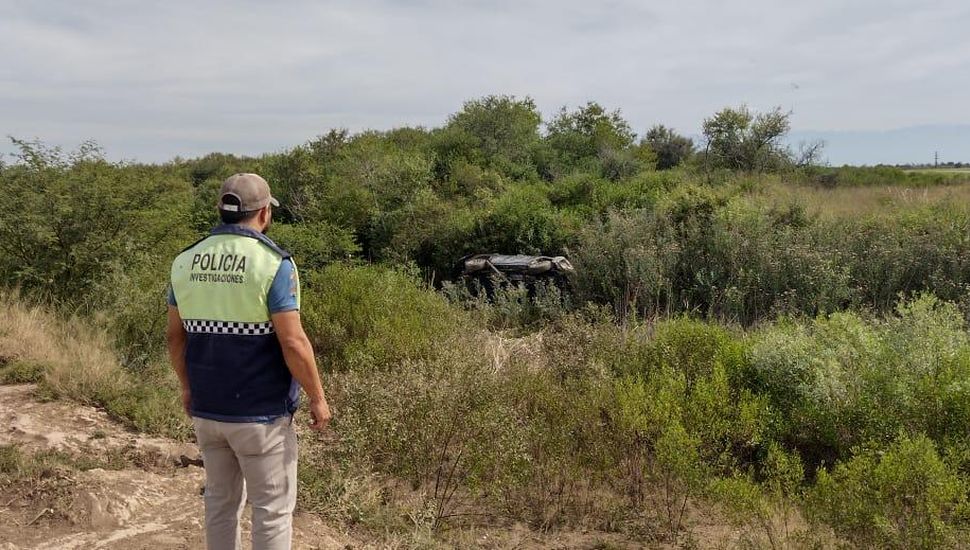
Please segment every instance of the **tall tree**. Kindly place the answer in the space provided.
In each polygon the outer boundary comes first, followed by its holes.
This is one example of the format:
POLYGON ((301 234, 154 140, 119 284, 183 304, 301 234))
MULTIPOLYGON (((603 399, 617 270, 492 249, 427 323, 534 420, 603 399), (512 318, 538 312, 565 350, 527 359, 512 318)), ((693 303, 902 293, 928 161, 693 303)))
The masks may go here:
POLYGON ((628 149, 633 143, 636 137, 629 124, 622 117, 619 110, 608 111, 596 102, 589 102, 573 111, 568 111, 564 106, 559 113, 547 126, 548 133, 546 140, 555 152, 563 169, 586 168, 597 165, 599 160, 613 153, 628 149))
POLYGON ((781 142, 790 129, 790 112, 783 111, 778 107, 766 113, 752 113, 745 105, 738 108, 725 108, 703 122, 703 130, 706 140, 705 158, 709 166, 748 171, 763 171, 779 169, 791 163, 790 154, 781 142))
POLYGON ((647 132, 642 143, 650 148, 656 156, 656 169, 665 170, 678 166, 690 157, 693 153, 694 145, 691 139, 676 133, 673 129, 668 128, 663 125, 655 125, 647 132))
POLYGON ((441 132, 437 143, 439 155, 445 159, 460 157, 483 168, 490 168, 513 178, 523 177, 535 173, 533 152, 540 139, 539 129, 541 118, 533 100, 528 97, 521 99, 506 95, 491 95, 466 102, 461 111, 451 116, 446 126, 441 132))

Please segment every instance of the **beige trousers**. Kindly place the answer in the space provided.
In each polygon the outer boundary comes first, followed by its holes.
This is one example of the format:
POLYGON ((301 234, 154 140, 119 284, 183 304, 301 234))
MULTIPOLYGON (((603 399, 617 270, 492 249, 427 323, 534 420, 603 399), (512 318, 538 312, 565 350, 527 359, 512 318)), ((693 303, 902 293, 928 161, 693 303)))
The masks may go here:
POLYGON ((290 416, 284 416, 271 423, 228 423, 193 417, 197 440, 203 455, 206 478, 204 501, 207 548, 211 550, 241 550, 239 521, 248 496, 252 506, 252 550, 282 550, 291 548, 292 516, 295 507, 297 487, 297 441, 290 416))

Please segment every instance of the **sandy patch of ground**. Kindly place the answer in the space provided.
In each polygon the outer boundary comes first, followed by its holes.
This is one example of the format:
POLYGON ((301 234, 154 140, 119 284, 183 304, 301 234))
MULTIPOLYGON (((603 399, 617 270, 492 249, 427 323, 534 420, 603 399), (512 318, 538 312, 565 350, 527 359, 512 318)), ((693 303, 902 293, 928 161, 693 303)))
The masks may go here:
MULTIPOLYGON (((204 483, 204 470, 194 465, 183 466, 182 456, 193 459, 200 455, 195 444, 142 436, 128 431, 100 410, 65 401, 43 402, 36 399, 32 385, 0 386, 0 445, 16 444, 27 453, 53 449, 84 455, 137 454, 148 466, 112 470, 96 469, 65 474, 60 493, 56 495, 57 509, 41 503, 32 494, 19 494, 15 489, 0 492, 0 550, 29 549, 45 550, 96 549, 148 550, 204 548, 202 487, 204 483)), ((297 514, 294 520, 294 548, 320 549, 358 547, 362 546, 310 514, 297 514)), ((243 539, 248 538, 248 509, 243 520, 243 539)))

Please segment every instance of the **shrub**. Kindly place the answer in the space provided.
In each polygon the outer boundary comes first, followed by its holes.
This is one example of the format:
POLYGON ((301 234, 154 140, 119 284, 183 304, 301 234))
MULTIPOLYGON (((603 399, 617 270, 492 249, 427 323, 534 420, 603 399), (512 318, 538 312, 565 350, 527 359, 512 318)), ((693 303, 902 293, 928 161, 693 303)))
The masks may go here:
POLYGON ((112 335, 111 342, 122 365, 128 370, 140 370, 152 362, 162 359, 167 319, 167 300, 170 265, 180 248, 189 243, 174 243, 174 246, 161 246, 155 254, 142 253, 129 256, 132 264, 124 268, 112 269, 96 287, 95 292, 105 297, 103 306, 92 315, 92 324, 112 335))
POLYGON ((810 236, 787 224, 799 223, 796 217, 778 215, 772 211, 748 208, 741 202, 728 200, 707 189, 687 187, 661 201, 653 212, 612 213, 604 222, 595 222, 580 234, 576 256, 578 292, 584 299, 612 303, 618 314, 641 313, 647 316, 686 310, 714 317, 734 319, 748 323, 781 311, 827 311, 838 307, 847 297, 847 278, 839 269, 836 258, 811 242, 810 236))
POLYGON ((859 219, 835 221, 827 224, 824 228, 849 271, 856 302, 883 311, 890 311, 896 303, 900 294, 909 295, 921 292, 931 292, 946 300, 959 301, 967 294, 966 282, 970 276, 970 245, 964 236, 970 231, 970 216, 953 206, 935 206, 889 215, 874 215, 859 219))
MULTIPOLYGON (((573 257, 577 268, 577 292, 581 301, 612 304, 619 317, 633 312, 648 316, 686 311, 711 317, 750 324, 782 314, 815 315, 842 310, 852 305, 889 313, 900 296, 929 291, 948 301, 966 303, 970 253, 962 236, 970 230, 967 214, 956 208, 939 206, 862 218, 831 219, 810 217, 798 202, 782 207, 766 205, 748 196, 693 186, 683 186, 658 201, 652 211, 611 211, 602 220, 594 218, 579 231, 573 257)), ((569 205, 572 193, 588 195, 592 180, 577 178, 552 195, 569 205)), ((588 205, 574 209, 586 216, 592 215, 588 205)))
POLYGON ((705 162, 716 168, 725 168, 748 171, 777 171, 788 167, 792 161, 790 152, 782 145, 781 141, 790 129, 790 113, 783 112, 780 107, 761 113, 753 113, 743 105, 738 108, 725 108, 703 121, 703 130, 706 140, 704 155, 705 162))
POLYGON ((46 367, 44 364, 30 361, 0 357, 0 384, 14 384, 35 383, 40 382, 43 378, 46 367))
POLYGON ((478 359, 452 350, 443 352, 438 362, 404 362, 395 368, 393 385, 388 383, 387 374, 374 370, 359 370, 339 375, 334 400, 338 413, 333 427, 342 435, 337 457, 349 464, 364 464, 385 475, 389 474, 408 482, 412 489, 421 493, 432 510, 435 526, 469 503, 468 499, 487 494, 503 481, 514 479, 524 465, 522 432, 500 386, 502 376, 483 368, 478 359))
POLYGON ((617 318, 624 318, 629 314, 651 315, 671 312, 679 307, 676 302, 672 272, 679 252, 654 212, 640 211, 626 215, 615 212, 609 213, 605 221, 595 221, 581 230, 573 259, 576 270, 576 293, 580 302, 590 302, 611 305, 617 318))
POLYGON ((653 339, 639 344, 639 351, 623 351, 615 357, 625 364, 621 368, 630 373, 616 381, 616 405, 613 412, 622 464, 626 465, 628 492, 638 500, 649 493, 643 485, 651 480, 657 484, 660 501, 655 505, 664 512, 663 518, 672 534, 681 529, 685 505, 689 499, 702 494, 710 475, 729 475, 754 464, 759 451, 767 442, 773 414, 766 400, 731 382, 745 369, 744 346, 722 329, 700 322, 682 319, 657 324, 653 339))
MULTIPOLYGON (((431 359, 403 362, 393 371, 394 384, 387 384, 388 373, 361 369, 333 375, 331 399, 337 412, 333 426, 342 436, 333 453, 345 474, 314 476, 324 499, 337 499, 344 486, 335 479, 357 479, 369 472, 407 482, 414 496, 425 503, 434 526, 471 508, 545 527, 605 516, 612 501, 598 502, 594 492, 609 480, 612 441, 601 425, 602 412, 610 403, 609 384, 597 378, 562 380, 556 376, 557 368, 541 369, 513 353, 504 356, 481 333, 471 333, 458 340, 439 339, 440 352, 431 359)), ((397 495, 398 505, 407 498, 397 495)))
POLYGON ((505 175, 515 178, 536 178, 536 170, 532 158, 532 152, 539 142, 540 113, 531 98, 518 99, 513 96, 500 96, 492 95, 466 102, 461 111, 451 116, 443 133, 451 133, 448 140, 439 140, 438 149, 444 158, 453 159, 460 154, 482 166, 494 169, 505 175), (455 150, 453 143, 467 143, 467 148, 455 150), (443 147, 450 143, 452 147, 443 147), (482 159, 473 158, 480 155, 482 159))
POLYGON ((561 364, 570 360, 561 349, 546 348, 541 352, 545 361, 537 361, 533 355, 512 356, 500 382, 503 398, 514 412, 514 420, 520 427, 525 459, 509 476, 496 477, 492 489, 501 499, 502 506, 512 514, 540 527, 582 524, 601 528, 622 512, 621 503, 603 490, 613 482, 618 441, 615 434, 604 424, 604 418, 613 407, 614 394, 609 379, 593 370, 580 377, 561 377, 566 370, 561 364))
POLYGON ((105 296, 95 291, 97 285, 114 271, 127 268, 124 259, 161 248, 187 233, 187 209, 180 206, 189 202, 189 186, 149 167, 136 167, 107 163, 94 144, 87 143, 68 158, 59 150, 36 143, 16 142, 20 149, 21 164, 3 170, 0 180, 0 192, 19 207, 0 219, 0 282, 8 286, 19 286, 25 293, 43 296, 71 306, 84 305, 98 307, 105 305, 105 296))
POLYGON ((651 208, 670 187, 676 185, 677 176, 670 173, 641 172, 621 182, 614 182, 587 173, 577 172, 556 181, 549 189, 549 201, 556 207, 577 213, 585 219, 596 219, 612 209, 624 210, 644 208, 651 208))
POLYGON ((331 262, 336 261, 346 260, 358 253, 360 248, 355 241, 354 236, 349 230, 339 228, 325 222, 297 224, 274 224, 269 235, 283 248, 293 254, 298 269, 307 270, 319 269, 331 262))
POLYGON ((480 252, 480 246, 472 237, 482 215, 466 205, 444 200, 430 189, 423 189, 416 194, 413 202, 402 208, 374 218, 371 228, 371 246, 377 260, 399 265, 413 262, 423 267, 429 276, 436 281, 449 279, 454 275, 459 259, 468 254, 480 252))
POLYGON ((577 221, 566 213, 557 211, 551 207, 547 194, 548 190, 543 184, 514 186, 496 198, 479 220, 473 238, 479 250, 511 254, 560 254, 570 245, 577 221))
POLYGON ((857 545, 885 548, 937 548, 955 545, 956 528, 966 524, 967 483, 941 460, 933 443, 924 436, 903 436, 883 452, 865 448, 847 462, 838 464, 831 473, 824 470, 819 471, 815 485, 808 495, 807 508, 812 518, 830 524, 837 533, 857 545))
POLYGON ((626 149, 633 144, 635 136, 628 123, 622 117, 619 110, 608 111, 595 102, 590 102, 569 112, 565 107, 547 124, 548 132, 544 140, 555 153, 555 172, 562 174, 570 172, 576 169, 598 171, 603 157, 626 149))
POLYGON ((673 130, 662 125, 655 125, 649 129, 642 142, 654 152, 657 158, 656 167, 660 170, 666 170, 676 167, 689 159, 694 150, 694 145, 691 139, 678 134, 673 130))
POLYGON ((496 330, 517 329, 536 329, 565 315, 571 308, 570 298, 555 281, 536 281, 528 286, 522 283, 514 284, 497 280, 490 281, 494 289, 490 295, 476 279, 472 284, 446 282, 441 290, 450 301, 478 314, 488 327, 496 330))
MULTIPOLYGON (((332 166, 333 176, 327 180, 327 193, 344 194, 343 190, 358 189, 373 197, 376 207, 381 210, 392 210, 408 202, 416 191, 428 186, 432 177, 433 162, 426 152, 399 146, 380 133, 371 131, 355 135, 337 150, 332 166)), ((325 199, 317 205, 319 209, 327 209, 332 207, 329 200, 325 199)), ((321 215, 319 219, 331 219, 321 215)))
POLYGON ((882 185, 892 185, 918 187, 923 187, 943 185, 958 183, 966 179, 966 175, 942 172, 936 173, 929 171, 907 171, 899 168, 888 166, 843 166, 841 167, 814 167, 806 170, 805 175, 809 182, 825 187, 858 187, 882 185))
POLYGON ((778 548, 799 547, 795 544, 807 535, 806 530, 797 528, 795 524, 798 513, 796 506, 800 499, 801 486, 804 476, 803 466, 798 456, 785 450, 775 442, 768 446, 766 456, 760 474, 763 482, 759 484, 752 476, 737 475, 730 477, 713 479, 709 487, 710 495, 722 506, 731 522, 740 529, 739 542, 742 547, 759 548, 763 547, 778 548))
POLYGON ((449 304, 446 299, 423 287, 413 274, 401 269, 392 269, 375 266, 353 266, 345 264, 332 264, 321 270, 301 273, 303 292, 302 316, 305 328, 317 353, 323 358, 323 368, 335 370, 354 368, 386 370, 406 360, 431 357, 435 351, 435 341, 462 330, 465 320, 460 311, 449 304))
POLYGON ((780 323, 759 332, 751 349, 749 387, 769 398, 786 422, 777 435, 799 449, 811 468, 849 457, 852 448, 872 441, 889 443, 900 431, 928 433, 942 441, 961 432, 954 427, 969 416, 964 380, 970 373, 968 341, 962 317, 954 305, 941 303, 930 295, 899 304, 898 317, 885 321, 868 321, 853 313, 840 313, 818 318, 809 326, 792 323, 780 323))

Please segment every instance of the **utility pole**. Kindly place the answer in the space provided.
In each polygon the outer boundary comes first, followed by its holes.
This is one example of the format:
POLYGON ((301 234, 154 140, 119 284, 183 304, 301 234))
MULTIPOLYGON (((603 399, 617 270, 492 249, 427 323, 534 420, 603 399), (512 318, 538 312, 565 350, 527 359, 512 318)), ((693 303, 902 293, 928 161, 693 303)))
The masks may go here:
POLYGON ((938 151, 935 151, 934 158, 934 167, 937 168, 939 167, 939 156, 938 151))

